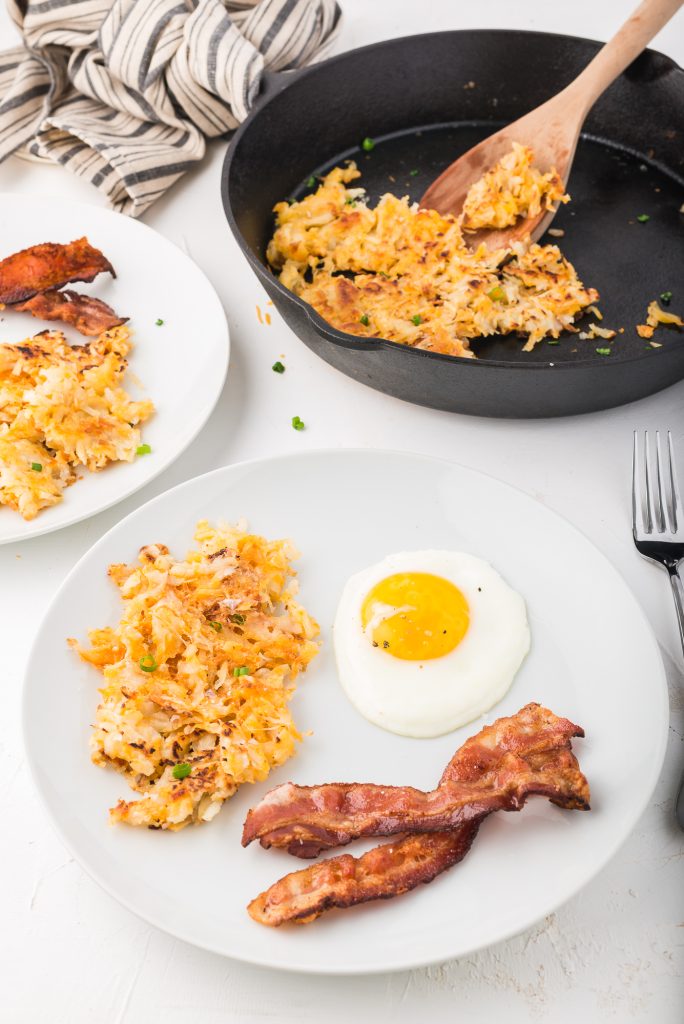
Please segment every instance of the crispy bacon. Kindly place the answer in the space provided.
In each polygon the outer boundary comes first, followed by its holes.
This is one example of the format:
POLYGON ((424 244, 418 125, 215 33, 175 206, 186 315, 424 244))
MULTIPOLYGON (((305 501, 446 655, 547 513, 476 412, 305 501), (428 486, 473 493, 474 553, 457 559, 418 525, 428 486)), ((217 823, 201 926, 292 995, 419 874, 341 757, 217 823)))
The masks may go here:
POLYGON ((103 332, 124 324, 129 320, 125 317, 118 317, 114 310, 106 303, 92 296, 84 295, 68 289, 63 291, 51 290, 37 294, 21 303, 12 304, 8 308, 18 312, 28 312, 40 319, 50 321, 56 320, 74 326, 81 334, 91 337, 99 336, 103 332))
MULTIPOLYGON (((472 748, 466 744, 458 754, 471 752, 465 761, 460 757, 456 765, 470 766, 470 778, 453 778, 452 761, 445 771, 437 789, 427 793, 408 787, 386 787, 369 784, 330 784, 314 787, 302 787, 288 783, 274 789, 248 815, 243 832, 243 846, 258 838, 264 847, 286 848, 291 854, 304 858, 317 856, 322 850, 345 845, 355 838, 452 829, 493 810, 518 810, 532 791, 553 799, 556 780, 548 781, 535 774, 532 778, 527 765, 514 748, 525 749, 520 736, 504 731, 509 745, 501 743, 490 750, 481 742, 472 748)), ((551 722, 551 734, 558 735, 551 722)), ((544 742, 536 732, 537 743, 544 742)))
MULTIPOLYGON (((278 926, 284 923, 308 923, 329 909, 346 907, 373 900, 402 894, 422 883, 427 883, 462 859, 470 848, 481 823, 490 810, 450 831, 412 835, 400 841, 382 845, 358 858, 342 855, 285 876, 249 904, 248 910, 253 919, 265 925, 278 926)), ((498 720, 467 741, 456 753, 443 773, 442 781, 466 781, 476 779, 482 771, 493 769, 498 760, 513 752, 526 761, 526 770, 544 773, 547 782, 553 780, 553 802, 569 808, 588 807, 589 788, 570 749, 570 738, 584 735, 580 728, 536 704, 529 704, 515 715, 498 720)))
MULTIPOLYGON (((345 853, 287 875, 275 883, 248 905, 249 915, 259 923, 274 927, 287 923, 305 924, 314 920, 328 909, 348 907, 373 900, 389 898, 406 893, 421 884, 426 884, 464 858, 468 852, 482 823, 491 811, 487 810, 451 831, 410 835, 400 841, 381 845, 358 858, 345 853)), ((554 802, 569 808, 586 807, 586 782, 570 749, 562 748, 540 754, 530 754, 528 764, 531 769, 537 764, 539 772, 554 788, 554 802)))
POLYGON ((358 858, 348 854, 339 855, 287 875, 275 883, 253 900, 247 908, 251 917, 259 923, 273 927, 287 923, 300 924, 310 923, 326 911, 335 908, 342 909, 366 902, 402 895, 423 883, 428 883, 466 856, 478 831, 481 821, 474 819, 454 832, 411 836, 398 842, 380 845, 358 858))
POLYGON ((89 282, 102 272, 106 271, 116 276, 114 269, 107 259, 83 237, 67 244, 55 243, 41 243, 16 253, 0 261, 0 303, 11 304, 22 302, 39 293, 60 288, 69 283, 78 281, 89 282))

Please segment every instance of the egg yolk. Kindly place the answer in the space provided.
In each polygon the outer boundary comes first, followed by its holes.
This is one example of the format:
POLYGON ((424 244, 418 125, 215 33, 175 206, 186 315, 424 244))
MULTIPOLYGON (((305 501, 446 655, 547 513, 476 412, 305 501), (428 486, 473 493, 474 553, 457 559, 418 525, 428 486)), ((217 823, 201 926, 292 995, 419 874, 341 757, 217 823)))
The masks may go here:
POLYGON ((469 624, 469 608, 463 593, 450 581, 430 573, 398 573, 385 578, 373 587, 364 600, 361 611, 362 626, 373 644, 395 657, 405 660, 426 660, 442 657, 454 649, 463 639, 469 624))

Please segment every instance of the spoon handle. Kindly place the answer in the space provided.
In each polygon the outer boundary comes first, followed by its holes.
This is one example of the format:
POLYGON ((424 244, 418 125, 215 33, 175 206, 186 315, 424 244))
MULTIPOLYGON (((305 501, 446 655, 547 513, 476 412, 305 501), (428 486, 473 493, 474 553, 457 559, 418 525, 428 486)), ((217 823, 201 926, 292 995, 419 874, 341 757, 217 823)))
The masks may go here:
POLYGON ((612 38, 603 47, 596 56, 567 89, 577 103, 581 102, 585 115, 600 96, 625 68, 636 59, 655 35, 659 32, 682 6, 684 0, 644 0, 612 38))

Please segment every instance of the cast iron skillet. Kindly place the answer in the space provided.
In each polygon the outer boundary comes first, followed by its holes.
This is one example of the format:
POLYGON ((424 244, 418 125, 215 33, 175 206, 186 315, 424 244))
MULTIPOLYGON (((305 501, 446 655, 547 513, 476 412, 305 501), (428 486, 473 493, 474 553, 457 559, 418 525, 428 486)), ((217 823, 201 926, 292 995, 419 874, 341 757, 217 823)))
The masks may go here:
POLYGON ((503 417, 540 417, 581 413, 618 405, 653 393, 684 377, 684 336, 675 330, 659 327, 653 339, 663 347, 652 349, 636 334, 635 325, 644 322, 648 303, 665 291, 674 293, 670 310, 684 314, 684 90, 684 72, 665 55, 647 50, 599 101, 587 121, 569 183, 573 202, 562 209, 552 226, 566 231, 560 243, 584 282, 599 289, 605 326, 624 329, 614 343, 583 341, 568 333, 554 346, 542 341, 531 353, 523 353, 520 339, 497 337, 472 343, 480 358, 468 360, 410 348, 389 341, 359 339, 336 330, 279 283, 266 264, 264 252, 273 228, 272 206, 281 199, 306 194, 306 180, 351 157, 357 161, 372 202, 387 190, 417 199, 442 168, 481 138, 537 105, 564 86, 587 64, 601 44, 584 39, 541 33, 484 30, 437 33, 396 39, 345 53, 295 75, 281 75, 236 134, 226 155, 221 184, 225 212, 237 241, 282 316, 297 335, 322 358, 355 379, 401 399, 444 410, 503 417), (367 135, 377 142, 369 155, 358 147, 367 135), (595 349, 611 347, 609 357, 595 349))

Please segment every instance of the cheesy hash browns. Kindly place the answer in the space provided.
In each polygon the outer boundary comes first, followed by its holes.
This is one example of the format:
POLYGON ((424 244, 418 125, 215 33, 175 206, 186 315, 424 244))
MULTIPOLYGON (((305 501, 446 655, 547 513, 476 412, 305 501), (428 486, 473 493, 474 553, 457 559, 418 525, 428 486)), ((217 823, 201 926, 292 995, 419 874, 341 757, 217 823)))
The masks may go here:
POLYGON ((551 210, 557 202, 567 203, 570 197, 564 193, 563 183, 555 169, 543 174, 533 166, 534 153, 530 148, 514 142, 512 151, 504 156, 498 163, 470 188, 464 203, 462 225, 465 230, 500 229, 514 225, 519 216, 534 217, 544 209, 551 210))
POLYGON ((104 682, 90 742, 93 763, 118 770, 141 798, 120 802, 110 811, 110 821, 171 830, 211 820, 241 783, 261 781, 293 755, 299 736, 288 707, 297 674, 304 670, 317 652, 318 625, 295 599, 297 587, 290 561, 297 555, 289 541, 271 541, 248 533, 239 525, 214 528, 204 521, 198 524, 195 536, 197 547, 182 560, 175 559, 163 544, 142 547, 137 565, 113 564, 108 572, 119 590, 124 606, 119 625, 90 631, 88 649, 69 641, 82 658, 102 671, 104 682))
POLYGON ((113 461, 133 461, 140 442, 139 425, 153 413, 152 401, 134 401, 122 387, 131 345, 128 328, 120 326, 81 346, 70 346, 59 330, 47 330, 17 345, 0 345, 0 503, 18 512, 27 520, 33 519, 41 509, 60 502, 65 488, 76 480, 79 466, 95 472, 113 461))
MULTIPOLYGON (((284 285, 310 304, 325 320, 342 331, 362 337, 376 337, 455 356, 474 357, 469 341, 491 335, 515 333, 526 338, 525 352, 546 336, 556 338, 563 330, 572 330, 574 318, 599 298, 596 290, 584 287, 572 266, 555 246, 516 242, 512 248, 488 252, 482 244, 473 252, 467 246, 463 217, 444 216, 386 193, 373 210, 367 205, 362 188, 348 186, 361 175, 353 162, 328 173, 316 191, 297 202, 276 204, 276 229, 266 255, 284 285)), ((473 187, 466 202, 471 224, 509 222, 512 211, 520 213, 560 198, 556 183, 528 167, 532 152, 513 153, 514 175, 503 163, 473 187), (510 189, 503 191, 502 180, 509 179, 510 189)))

